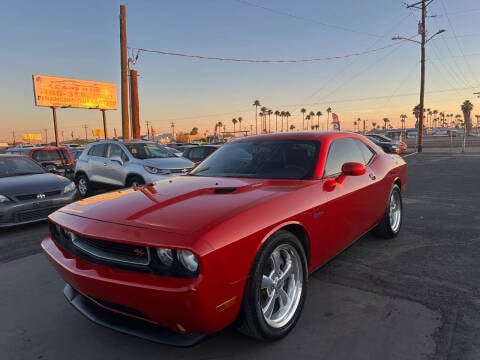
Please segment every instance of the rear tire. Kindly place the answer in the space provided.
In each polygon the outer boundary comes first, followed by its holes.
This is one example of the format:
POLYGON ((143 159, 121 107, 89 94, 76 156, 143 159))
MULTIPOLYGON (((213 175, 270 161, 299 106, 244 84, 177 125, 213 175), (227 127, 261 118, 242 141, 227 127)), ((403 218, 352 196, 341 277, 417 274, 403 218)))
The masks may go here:
POLYGON ((76 182, 78 191, 80 198, 83 198, 89 195, 91 189, 90 188, 90 184, 88 178, 83 174, 78 174, 76 178, 76 182))
POLYGON ((285 336, 292 330, 299 318, 305 301, 307 289, 307 263, 304 249, 297 237, 288 231, 280 230, 274 234, 263 246, 257 255, 252 266, 245 290, 243 300, 240 318, 239 331, 248 336, 263 341, 277 340, 285 336))
POLYGON ((374 232, 377 236, 385 238, 393 238, 397 236, 400 230, 402 222, 403 214, 403 206, 401 192, 399 186, 396 184, 394 184, 390 192, 385 213, 383 218, 381 222, 375 227, 374 232))

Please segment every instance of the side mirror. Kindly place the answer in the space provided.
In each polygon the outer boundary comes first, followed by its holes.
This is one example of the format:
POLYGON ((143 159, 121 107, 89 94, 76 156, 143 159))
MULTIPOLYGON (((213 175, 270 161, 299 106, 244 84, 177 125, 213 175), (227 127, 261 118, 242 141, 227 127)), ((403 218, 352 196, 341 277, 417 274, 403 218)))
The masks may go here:
POLYGON ((366 173, 366 168, 364 164, 352 162, 348 162, 350 163, 344 163, 342 167, 342 175, 347 176, 358 176, 362 175, 366 173))
POLYGON ((342 184, 347 176, 360 176, 366 173, 366 168, 364 164, 352 162, 342 164, 342 171, 340 175, 336 179, 330 178, 326 179, 324 183, 324 191, 332 191, 337 185, 342 184))
POLYGON ((117 155, 113 156, 109 159, 112 161, 118 162, 119 164, 123 166, 124 163, 121 157, 117 155))

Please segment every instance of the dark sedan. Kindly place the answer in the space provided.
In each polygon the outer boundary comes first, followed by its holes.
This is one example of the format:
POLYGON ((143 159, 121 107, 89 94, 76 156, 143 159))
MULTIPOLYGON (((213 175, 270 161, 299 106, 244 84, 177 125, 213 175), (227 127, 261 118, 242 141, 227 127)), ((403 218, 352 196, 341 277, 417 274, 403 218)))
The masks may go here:
POLYGON ((0 157, 0 227, 6 227, 45 220, 49 214, 56 210, 73 201, 77 198, 77 192, 75 184, 67 178, 47 172, 37 163, 26 156, 1 154, 0 157))
POLYGON ((384 141, 379 140, 376 136, 366 135, 366 137, 378 146, 383 149, 385 153, 392 153, 399 154, 401 151, 400 147, 397 143, 384 141))

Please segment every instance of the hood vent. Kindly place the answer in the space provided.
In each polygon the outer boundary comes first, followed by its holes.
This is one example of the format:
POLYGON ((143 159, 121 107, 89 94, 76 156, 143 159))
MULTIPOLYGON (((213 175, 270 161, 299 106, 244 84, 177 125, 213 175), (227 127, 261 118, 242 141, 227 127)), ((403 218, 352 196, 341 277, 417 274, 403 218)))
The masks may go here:
POLYGON ((228 187, 224 188, 215 188, 214 190, 214 194, 229 194, 234 192, 238 189, 235 187, 228 187))

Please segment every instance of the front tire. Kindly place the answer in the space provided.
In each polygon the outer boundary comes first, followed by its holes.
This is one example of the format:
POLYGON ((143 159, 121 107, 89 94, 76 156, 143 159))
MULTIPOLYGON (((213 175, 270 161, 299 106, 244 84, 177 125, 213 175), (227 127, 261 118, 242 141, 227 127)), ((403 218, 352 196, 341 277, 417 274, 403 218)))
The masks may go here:
POLYGON ((129 178, 126 184, 127 187, 136 187, 145 184, 145 182, 141 177, 137 176, 133 176, 129 178))
POLYGON ((390 192, 385 213, 383 218, 381 222, 377 225, 374 231, 376 235, 385 238, 393 238, 397 236, 400 230, 402 222, 403 214, 403 205, 401 193, 399 186, 396 184, 394 184, 390 192))
POLYGON ((242 306, 239 330, 247 336, 260 340, 278 340, 290 332, 299 318, 306 298, 307 282, 307 263, 304 249, 297 237, 288 231, 281 230, 275 233, 263 246, 255 258, 245 290, 242 306))

